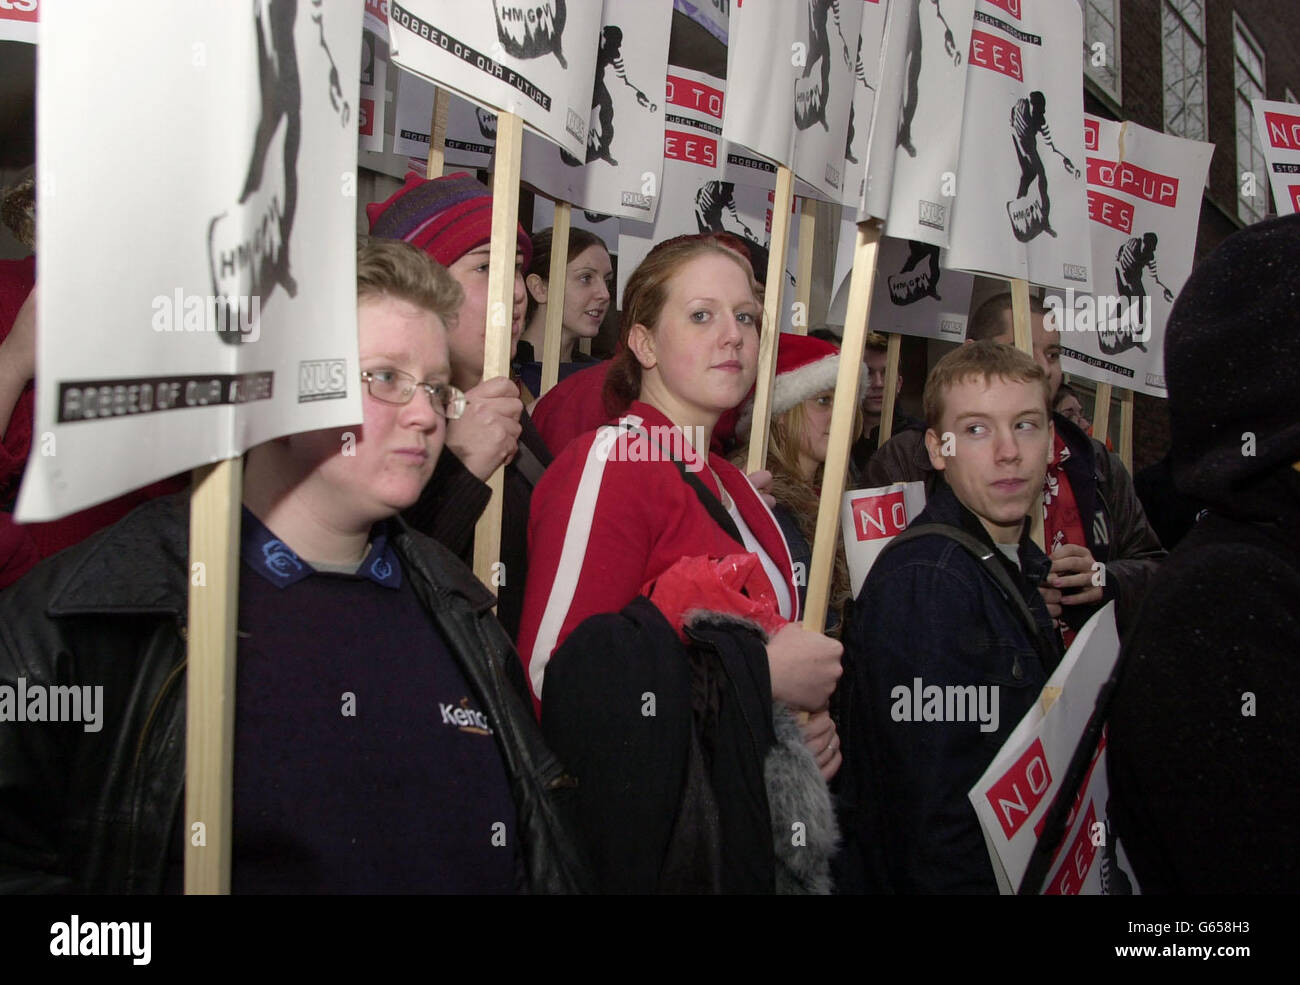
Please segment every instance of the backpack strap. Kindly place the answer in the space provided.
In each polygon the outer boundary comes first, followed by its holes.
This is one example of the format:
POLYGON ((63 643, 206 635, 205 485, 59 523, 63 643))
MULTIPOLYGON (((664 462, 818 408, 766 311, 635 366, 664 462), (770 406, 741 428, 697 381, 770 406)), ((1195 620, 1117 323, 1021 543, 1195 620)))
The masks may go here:
POLYGON ((1027 603, 998 558, 995 551, 966 531, 952 525, 937 523, 928 523, 920 526, 912 526, 895 536, 885 550, 907 541, 926 536, 941 536, 957 542, 969 553, 980 561, 984 570, 996 583, 1016 611, 1037 646, 1041 631, 1027 603))

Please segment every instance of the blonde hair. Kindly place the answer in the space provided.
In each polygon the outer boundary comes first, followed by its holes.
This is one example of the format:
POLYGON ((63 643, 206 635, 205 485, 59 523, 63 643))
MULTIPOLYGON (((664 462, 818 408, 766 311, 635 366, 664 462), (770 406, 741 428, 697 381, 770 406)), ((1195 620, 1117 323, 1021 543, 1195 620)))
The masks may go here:
MULTIPOLYGON (((800 453, 806 421, 804 403, 800 402, 772 420, 769 432, 767 467, 774 477, 769 491, 778 504, 790 512, 800 533, 811 548, 814 542, 824 465, 819 465, 812 481, 805 479, 800 469, 800 453)), ((838 635, 844 623, 844 608, 852 598, 851 585, 843 543, 837 543, 827 608, 839 617, 836 629, 830 635, 838 635)), ((851 441, 856 441, 864 428, 860 404, 855 408, 854 425, 851 441)), ((743 468, 748 455, 748 445, 733 453, 732 462, 743 468)))
POLYGON ((1031 357, 1012 346, 987 340, 966 343, 945 355, 932 369, 926 382, 923 395, 924 416, 928 428, 939 429, 943 418, 947 391, 959 383, 971 378, 980 378, 987 382, 996 378, 1012 382, 1039 383, 1042 389, 1045 410, 1049 418, 1051 414, 1051 397, 1050 382, 1045 372, 1031 357))
POLYGON ((357 290, 358 304, 367 299, 387 297, 405 301, 437 315, 448 329, 456 324, 457 314, 464 298, 463 289, 447 270, 423 251, 403 241, 374 237, 359 239, 357 258, 357 290))

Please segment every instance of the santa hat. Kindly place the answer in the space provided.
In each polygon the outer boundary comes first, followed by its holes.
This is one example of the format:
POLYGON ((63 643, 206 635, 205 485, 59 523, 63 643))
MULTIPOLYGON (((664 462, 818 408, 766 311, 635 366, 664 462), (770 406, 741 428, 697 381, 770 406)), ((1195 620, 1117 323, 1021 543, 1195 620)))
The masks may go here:
MULTIPOLYGON (((492 196, 488 189, 468 174, 459 173, 428 180, 410 172, 401 188, 382 203, 372 203, 366 206, 372 236, 403 240, 423 250, 445 267, 475 248, 491 240, 492 196)), ((527 268, 532 256, 531 239, 520 224, 517 228, 517 247, 527 268)))
MULTIPOLYGON (((791 333, 781 333, 778 342, 777 365, 771 400, 771 417, 776 418, 800 403, 823 392, 835 390, 839 366, 839 349, 831 343, 818 338, 791 333)), ((735 432, 741 441, 747 439, 751 428, 755 390, 751 390, 741 408, 735 432)), ((866 367, 861 365, 858 382, 858 395, 866 390, 868 379, 866 367)))

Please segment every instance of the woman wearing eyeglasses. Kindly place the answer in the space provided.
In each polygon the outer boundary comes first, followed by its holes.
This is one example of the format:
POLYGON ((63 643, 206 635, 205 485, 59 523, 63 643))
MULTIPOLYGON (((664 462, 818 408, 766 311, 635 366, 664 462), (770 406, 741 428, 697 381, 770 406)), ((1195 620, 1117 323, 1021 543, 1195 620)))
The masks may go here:
MULTIPOLYGON (((449 547, 466 562, 472 561, 475 526, 491 495, 485 480, 505 465, 500 567, 493 582, 498 594, 498 617, 513 640, 518 634, 527 567, 527 522, 532 491, 553 457, 522 405, 518 386, 504 376, 483 380, 484 337, 490 308, 487 291, 490 250, 492 197, 483 185, 464 173, 426 180, 413 173, 387 201, 367 205, 372 236, 403 240, 422 249, 450 272, 465 294, 456 316, 446 325, 451 359, 451 383, 465 394, 463 414, 447 423, 446 450, 419 501, 403 515, 414 526, 449 547)), ((529 236, 518 227, 510 358, 523 330, 526 297, 523 272, 533 252, 529 236)))

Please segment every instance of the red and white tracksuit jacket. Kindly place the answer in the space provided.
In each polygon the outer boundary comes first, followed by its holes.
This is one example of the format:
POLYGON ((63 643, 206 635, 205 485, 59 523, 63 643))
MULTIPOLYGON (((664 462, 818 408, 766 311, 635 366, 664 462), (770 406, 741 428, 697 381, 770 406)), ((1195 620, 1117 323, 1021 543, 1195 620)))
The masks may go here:
MULTIPOLYGON (((618 612, 640 594, 643 587, 683 557, 705 556, 719 558, 747 551, 716 523, 668 455, 673 451, 715 495, 719 494, 713 476, 688 443, 671 439, 672 422, 650 405, 634 402, 619 423, 645 428, 642 435, 609 425, 573 440, 548 468, 532 495, 529 524, 529 568, 518 646, 536 701, 541 699, 544 671, 553 653, 573 629, 593 614, 618 612)), ((708 460, 752 534, 780 571, 795 608, 791 619, 797 619, 798 592, 793 578, 791 557, 776 519, 742 472, 720 456, 710 454, 708 460)))

